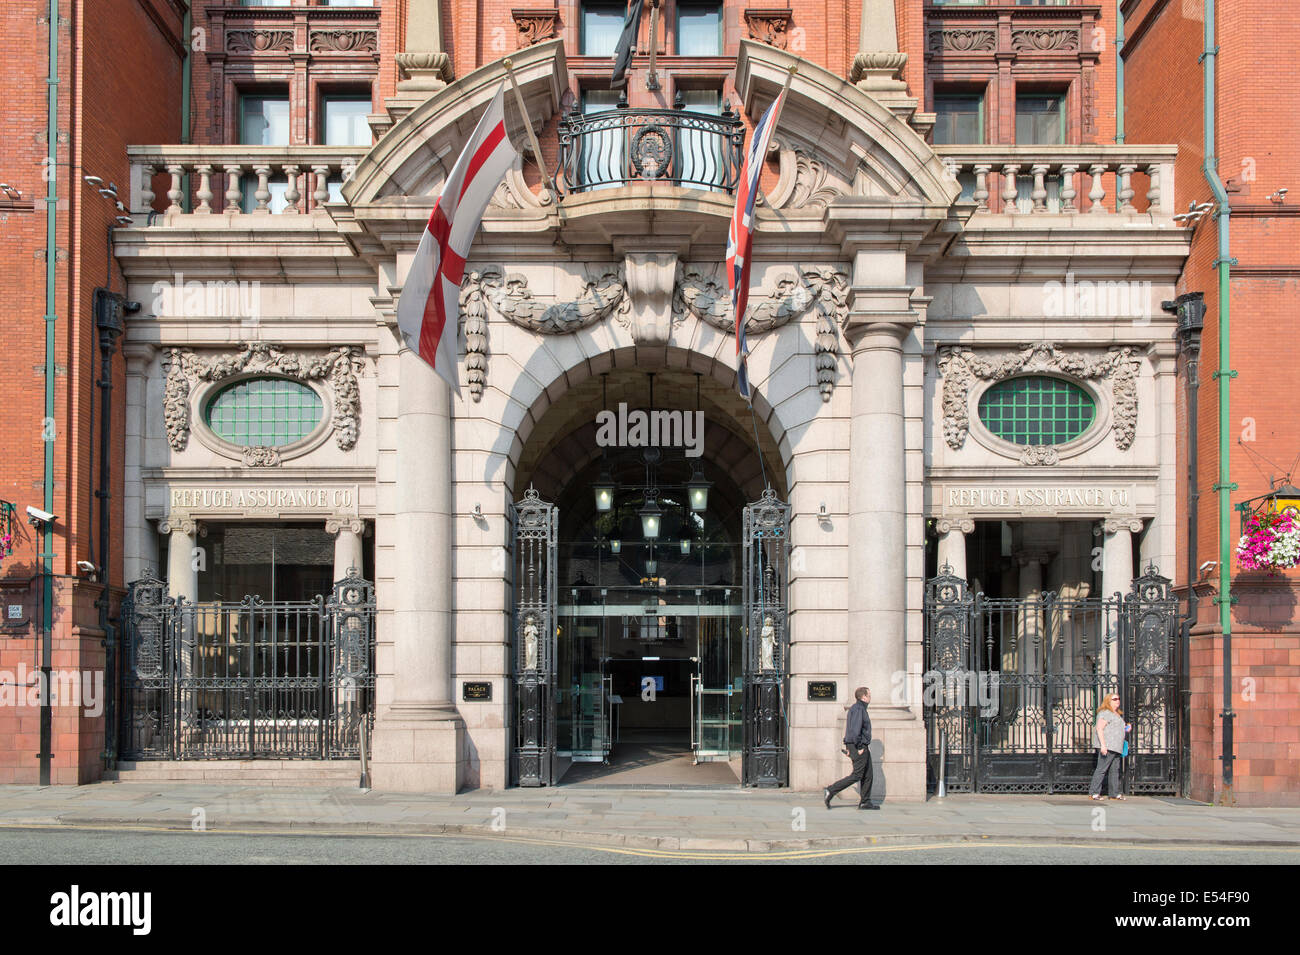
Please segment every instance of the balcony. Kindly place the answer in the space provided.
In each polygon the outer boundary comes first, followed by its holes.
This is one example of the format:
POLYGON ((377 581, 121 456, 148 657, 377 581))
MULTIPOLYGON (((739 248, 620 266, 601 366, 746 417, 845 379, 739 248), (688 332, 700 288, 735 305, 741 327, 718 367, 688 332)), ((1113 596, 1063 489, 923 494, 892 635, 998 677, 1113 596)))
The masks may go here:
POLYGON ((717 115, 685 111, 680 99, 673 109, 632 109, 621 103, 616 109, 584 114, 577 108, 560 118, 558 135, 559 153, 558 190, 570 194, 620 186, 640 181, 661 182, 676 186, 732 193, 738 181, 745 133, 741 119, 728 109, 717 115))
POLYGON ((169 202, 163 211, 168 217, 185 212, 196 214, 256 215, 309 213, 327 202, 340 201, 338 191, 368 150, 360 146, 167 145, 127 148, 131 171, 131 211, 135 214, 152 213, 160 185, 169 202))
POLYGON ((962 188, 962 199, 975 201, 975 212, 1031 215, 1110 214, 1145 214, 1173 216, 1175 146, 1085 145, 1059 146, 969 145, 935 146, 936 153, 962 188))

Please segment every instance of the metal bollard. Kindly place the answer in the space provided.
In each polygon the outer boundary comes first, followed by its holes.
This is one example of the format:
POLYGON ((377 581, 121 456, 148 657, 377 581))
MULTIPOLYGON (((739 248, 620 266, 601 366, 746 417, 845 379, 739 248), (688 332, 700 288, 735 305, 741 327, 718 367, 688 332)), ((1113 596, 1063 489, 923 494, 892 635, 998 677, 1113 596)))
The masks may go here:
POLYGON ((939 762, 939 776, 937 798, 944 798, 946 795, 946 731, 941 730, 940 735, 939 762))

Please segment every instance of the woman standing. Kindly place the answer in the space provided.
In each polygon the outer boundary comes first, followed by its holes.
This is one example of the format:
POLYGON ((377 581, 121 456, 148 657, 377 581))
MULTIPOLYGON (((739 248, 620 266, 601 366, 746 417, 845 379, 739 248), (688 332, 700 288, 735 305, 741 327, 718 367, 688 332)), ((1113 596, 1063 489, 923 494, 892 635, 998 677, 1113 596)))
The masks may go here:
POLYGON ((1098 762, 1089 789, 1091 799, 1100 801, 1103 778, 1108 775, 1107 786, 1111 798, 1121 800, 1126 798, 1119 790, 1119 761, 1125 741, 1125 735, 1131 730, 1131 724, 1124 722, 1120 708, 1120 696, 1108 695, 1098 709, 1095 729, 1095 742, 1098 748, 1098 762))

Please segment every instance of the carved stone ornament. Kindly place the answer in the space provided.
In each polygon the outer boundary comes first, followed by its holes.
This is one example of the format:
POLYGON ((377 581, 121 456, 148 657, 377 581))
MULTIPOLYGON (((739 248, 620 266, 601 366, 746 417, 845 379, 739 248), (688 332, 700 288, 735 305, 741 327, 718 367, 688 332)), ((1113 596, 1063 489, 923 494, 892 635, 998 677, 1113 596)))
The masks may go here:
POLYGON ((328 52, 349 53, 377 53, 377 32, 372 30, 354 30, 338 29, 336 30, 315 30, 310 33, 309 50, 314 53, 328 52))
MULTIPOLYGON (((362 350, 354 346, 339 346, 325 354, 313 355, 286 353, 281 345, 263 342, 243 343, 238 353, 226 352, 201 356, 188 349, 172 348, 163 352, 162 363, 166 374, 164 416, 169 445, 176 451, 185 450, 190 432, 190 394, 192 383, 215 382, 240 374, 261 373, 284 376, 302 381, 328 381, 332 392, 333 406, 331 425, 338 448, 347 452, 355 446, 359 429, 360 402, 357 378, 363 367, 362 350)), ((243 451, 248 466, 275 466, 263 452, 271 449, 254 448, 243 451)), ((277 463, 280 452, 274 452, 277 463)))
MULTIPOLYGON (((973 351, 965 347, 947 346, 938 349, 937 364, 944 381, 943 390, 944 434, 948 447, 958 451, 964 444, 969 426, 969 392, 974 380, 996 381, 1024 374, 1059 372, 1083 380, 1110 380, 1113 395, 1112 426, 1116 448, 1127 450, 1134 440, 1138 413, 1137 384, 1139 362, 1132 347, 1114 346, 1104 352, 1085 349, 1063 349, 1050 341, 1023 345, 1016 351, 973 351)), ((1025 461, 1022 456, 1022 464, 1046 464, 1044 460, 1025 461)))
POLYGON ((1020 464, 1027 466, 1055 466, 1059 461, 1059 453, 1055 448, 1048 446, 1027 446, 1020 455, 1020 464))
POLYGON ((777 151, 779 159, 779 181, 769 196, 763 197, 763 203, 775 209, 825 208, 833 199, 844 194, 844 190, 831 177, 828 165, 817 152, 801 145, 788 145, 782 142, 774 142, 772 149, 777 151))
POLYGON ((281 464, 280 454, 275 448, 264 446, 249 446, 242 449, 242 455, 245 466, 250 467, 275 467, 281 464))
POLYGON ((1100 536, 1104 534, 1114 534, 1126 530, 1134 534, 1140 533, 1143 528, 1143 520, 1134 518, 1109 518, 1100 522, 1098 526, 1094 528, 1094 536, 1100 536))
POLYGON ((787 49, 792 15, 792 9, 762 9, 753 8, 743 10, 749 38, 780 49, 787 49))
POLYGON ((293 53, 293 31, 285 29, 266 30, 262 29, 228 30, 225 35, 226 52, 234 54, 277 53, 293 53))
POLYGON ((954 531, 958 531, 964 534, 973 534, 975 529, 975 523, 973 519, 940 518, 935 523, 935 529, 938 534, 943 535, 954 531))
MULTIPOLYGON (((817 377, 823 401, 829 401, 832 396, 839 349, 838 330, 847 314, 848 274, 830 266, 803 266, 797 275, 785 275, 779 278, 774 287, 752 305, 746 323, 746 334, 763 334, 815 309, 817 313, 815 349, 817 377)), ((679 269, 673 302, 674 313, 689 313, 723 331, 734 334, 729 293, 725 285, 695 267, 681 265, 679 269)))
POLYGON ((1012 49, 1017 52, 1075 52, 1079 50, 1079 32, 1074 29, 1026 28, 1012 30, 1012 49))
POLYGON ((179 533, 191 537, 207 537, 207 527, 205 523, 195 520, 187 514, 182 512, 171 513, 165 520, 159 522, 159 531, 163 534, 179 533))
POLYGON ((418 51, 416 52, 400 52, 394 55, 394 62, 398 65, 402 83, 409 89, 428 89, 435 90, 452 81, 454 74, 450 58, 447 53, 438 51, 418 51))
POLYGON ((520 49, 555 38, 557 34, 559 12, 556 8, 539 9, 512 9, 511 14, 517 29, 517 44, 520 49))
POLYGON ((995 52, 997 47, 995 30, 984 29, 946 29, 930 31, 928 39, 928 48, 931 53, 951 52, 956 53, 985 52, 995 52))
POLYGON ((342 531, 346 531, 356 534, 361 534, 365 529, 365 522, 362 518, 349 516, 342 516, 327 519, 325 525, 326 534, 336 535, 342 531))

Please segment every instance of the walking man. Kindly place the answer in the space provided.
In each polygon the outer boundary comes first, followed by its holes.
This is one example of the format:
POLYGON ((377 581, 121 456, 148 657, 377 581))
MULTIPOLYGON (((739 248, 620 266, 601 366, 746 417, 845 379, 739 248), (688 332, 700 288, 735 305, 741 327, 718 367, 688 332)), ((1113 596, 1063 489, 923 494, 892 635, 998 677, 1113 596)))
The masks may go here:
POLYGON ((880 807, 872 803, 870 797, 873 781, 873 770, 869 746, 872 739, 871 723, 867 711, 871 698, 870 690, 864 686, 855 690, 855 702, 848 710, 844 740, 844 751, 852 761, 852 769, 849 774, 823 790, 826 809, 831 809, 831 801, 838 793, 857 782, 859 789, 859 810, 876 810, 880 807))

